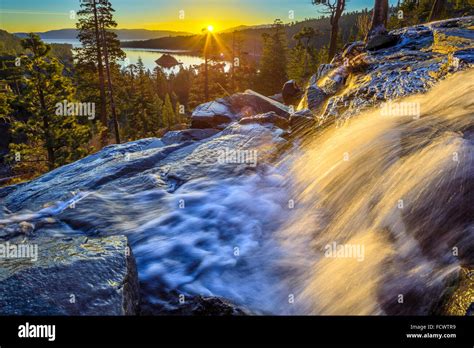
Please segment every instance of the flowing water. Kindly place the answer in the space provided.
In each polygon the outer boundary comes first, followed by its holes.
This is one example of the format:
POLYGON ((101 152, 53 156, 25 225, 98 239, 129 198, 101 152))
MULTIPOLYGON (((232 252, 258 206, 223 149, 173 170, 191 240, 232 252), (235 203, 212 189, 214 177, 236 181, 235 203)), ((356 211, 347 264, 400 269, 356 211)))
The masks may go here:
POLYGON ((311 266, 301 271, 295 281, 301 285, 300 294, 305 313, 322 314, 427 314, 445 286, 446 277, 462 264, 472 265, 474 261, 473 201, 474 175, 474 69, 442 82, 427 94, 412 97, 399 101, 419 106, 421 113, 420 118, 401 115, 382 116, 382 109, 372 110, 358 116, 341 127, 333 126, 318 134, 308 135, 286 177, 291 181, 295 210, 279 234, 288 247, 302 247, 301 254, 312 255, 311 266), (350 248, 335 256, 327 252, 335 249, 333 245, 350 248), (306 243, 292 243, 296 239, 306 243))
MULTIPOLYGON (((383 116, 378 108, 357 116, 341 127, 331 126, 305 135, 295 147, 285 151, 273 165, 261 164, 251 172, 196 177, 172 189, 160 187, 153 173, 121 179, 113 186, 83 192, 71 201, 64 200, 36 212, 21 210, 3 216, 0 225, 7 226, 23 221, 36 223, 36 233, 56 235, 84 233, 88 235, 125 234, 129 237, 147 302, 165 309, 178 305, 178 294, 220 296, 246 307, 255 313, 290 314, 428 314, 446 286, 446 279, 462 265, 474 264, 474 232, 472 223, 473 161, 473 117, 474 69, 445 80, 427 94, 408 98, 400 102, 418 103, 421 112, 420 119, 402 115, 383 116), (48 216, 48 222, 38 222, 48 216), (75 209, 68 209, 73 202, 75 209)), ((73 180, 93 185, 101 169, 87 170, 92 163, 131 168, 135 164, 103 157, 92 157, 75 169, 61 168, 62 180, 73 180)), ((194 161, 208 161, 215 142, 202 151, 193 150, 194 161)), ((35 185, 47 185, 48 189, 39 190, 35 200, 52 187, 45 178, 35 185)), ((185 172, 194 171, 194 166, 183 166, 185 172)))

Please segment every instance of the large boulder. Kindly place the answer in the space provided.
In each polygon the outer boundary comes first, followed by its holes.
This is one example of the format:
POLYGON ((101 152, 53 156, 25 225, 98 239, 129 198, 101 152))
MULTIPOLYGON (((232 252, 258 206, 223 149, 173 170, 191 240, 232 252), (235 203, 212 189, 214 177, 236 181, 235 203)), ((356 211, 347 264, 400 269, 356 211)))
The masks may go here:
POLYGON ((377 50, 378 50, 396 45, 400 38, 396 35, 390 34, 386 34, 376 35, 369 39, 366 45, 366 49, 370 51, 377 50))
POLYGON ((21 239, 17 237, 1 243, 0 253, 4 254, 0 262, 0 315, 134 315, 138 314, 139 295, 138 277, 134 258, 128 246, 128 241, 124 235, 98 238, 78 237, 21 239), (24 258, 15 258, 20 254, 13 254, 14 250, 24 250, 23 254, 24 258))
POLYGON ((248 117, 263 113, 274 111, 278 115, 287 118, 290 116, 289 108, 285 105, 251 90, 247 90, 243 93, 238 93, 228 97, 233 110, 237 115, 239 119, 243 117, 248 117))
POLYGON ((161 139, 161 140, 165 145, 169 145, 182 142, 189 141, 197 141, 205 139, 217 134, 220 130, 212 129, 184 129, 186 130, 171 131, 167 132, 161 139))
POLYGON ((283 100, 286 105, 292 105, 296 103, 300 99, 302 92, 294 80, 288 80, 284 85, 282 91, 282 96, 283 100))
POLYGON ((226 98, 221 98, 214 101, 205 103, 200 105, 196 107, 192 114, 191 119, 191 128, 196 128, 200 129, 209 128, 225 128, 225 125, 235 120, 237 116, 236 116, 231 107, 231 106, 226 98))
POLYGON ((274 111, 263 114, 260 114, 255 116, 242 118, 239 122, 241 124, 250 124, 254 123, 261 124, 272 124, 280 128, 285 130, 289 128, 289 123, 288 119, 285 118, 276 114, 274 111))
POLYGON ((192 114, 191 128, 196 128, 200 129, 207 128, 212 128, 221 129, 226 127, 229 123, 240 120, 241 118, 255 116, 255 115, 272 111, 278 115, 287 118, 290 116, 289 108, 281 103, 251 90, 248 90, 243 93, 239 93, 207 103, 199 105, 192 114))
POLYGON ((323 89, 315 84, 308 86, 302 99, 298 107, 299 110, 308 109, 315 113, 315 114, 319 114, 324 108, 325 103, 329 96, 323 89))

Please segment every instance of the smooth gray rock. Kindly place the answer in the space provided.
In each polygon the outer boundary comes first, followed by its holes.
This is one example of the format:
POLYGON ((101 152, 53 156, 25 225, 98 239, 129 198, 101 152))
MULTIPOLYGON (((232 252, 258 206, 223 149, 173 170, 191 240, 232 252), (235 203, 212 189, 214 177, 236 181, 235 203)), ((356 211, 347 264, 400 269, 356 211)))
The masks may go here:
POLYGON ((76 237, 59 238, 35 238, 24 240, 18 238, 7 241, 10 246, 19 244, 37 247, 37 260, 18 258, 0 259, 0 315, 134 315, 138 314, 139 296, 138 278, 134 259, 125 236, 115 236, 98 238, 76 237))
POLYGON ((260 114, 255 116, 242 118, 239 122, 241 124, 250 124, 254 123, 263 124, 272 124, 280 128, 285 130, 289 128, 289 121, 285 118, 278 115, 274 112, 273 111, 264 114, 260 114))
POLYGON ((255 115, 272 111, 282 117, 289 118, 289 108, 283 104, 268 97, 262 95, 251 90, 248 90, 243 93, 237 93, 228 97, 218 99, 214 101, 199 105, 193 112, 191 122, 191 128, 199 128, 197 129, 210 128, 223 129, 231 122, 240 120, 241 118, 255 116, 255 115))
POLYGON ((187 141, 197 141, 205 139, 215 135, 219 132, 219 130, 213 129, 184 129, 186 130, 171 131, 167 132, 161 139, 161 140, 165 145, 169 145, 177 143, 181 143, 187 141))
POLYGON ((286 118, 290 117, 289 108, 285 105, 251 90, 247 90, 243 93, 238 93, 233 95, 229 97, 229 101, 234 111, 238 116, 239 119, 243 117, 248 117, 272 111, 278 115, 286 118))
POLYGON ((269 96, 269 98, 283 104, 284 102, 283 98, 282 93, 277 93, 279 94, 276 94, 269 96))

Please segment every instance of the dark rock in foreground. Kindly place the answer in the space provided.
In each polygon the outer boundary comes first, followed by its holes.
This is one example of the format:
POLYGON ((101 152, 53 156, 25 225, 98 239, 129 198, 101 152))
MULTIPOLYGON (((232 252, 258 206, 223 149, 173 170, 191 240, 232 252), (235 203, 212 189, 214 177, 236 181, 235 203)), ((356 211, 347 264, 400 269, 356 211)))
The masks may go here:
POLYGON ((25 241, 18 239, 11 239, 7 245, 21 245, 31 247, 29 256, 33 256, 36 245, 37 257, 28 258, 2 258, 0 262, 0 315, 134 315, 138 313, 139 295, 138 278, 135 262, 124 235, 99 238, 76 237, 66 238, 36 238, 25 241))
POLYGON ((286 105, 291 105, 296 104, 298 103, 302 93, 301 89, 298 86, 294 80, 290 80, 285 83, 282 90, 282 96, 283 100, 286 105))
POLYGON ((397 35, 385 34, 381 35, 378 35, 372 38, 367 42, 367 47, 366 45, 367 50, 377 50, 393 46, 398 42, 399 38, 397 35))
POLYGON ((185 298, 184 302, 178 305, 173 309, 167 310, 161 309, 157 309, 147 306, 141 311, 140 315, 174 315, 197 316, 241 316, 250 315, 251 313, 246 310, 231 303, 223 298, 213 297, 196 296, 189 298, 185 298))

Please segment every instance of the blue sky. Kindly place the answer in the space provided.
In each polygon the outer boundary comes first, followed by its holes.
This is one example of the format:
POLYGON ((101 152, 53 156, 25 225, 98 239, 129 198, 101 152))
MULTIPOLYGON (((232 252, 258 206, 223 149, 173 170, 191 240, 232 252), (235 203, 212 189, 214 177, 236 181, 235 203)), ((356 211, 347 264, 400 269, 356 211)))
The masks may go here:
MULTIPOLYGON (((311 0, 111 0, 116 12, 116 19, 120 28, 135 28, 179 30, 197 32, 204 26, 212 23, 217 31, 242 24, 246 25, 265 24, 273 22, 274 18, 279 18, 286 22, 293 21, 289 17, 290 11, 294 11, 294 20, 301 20, 321 15, 311 3, 311 0), (178 17, 184 14, 184 18, 178 17)), ((53 29, 70 28, 75 27, 75 19, 70 17, 70 11, 77 11, 79 7, 79 0, 0 0, 0 28, 11 32, 26 31, 44 31, 53 29)), ((350 0, 347 5, 347 11, 373 7, 373 0, 350 0)), ((392 4, 397 1, 390 0, 392 4)))

